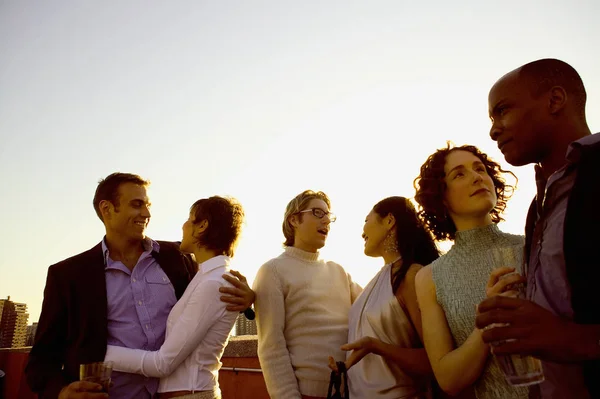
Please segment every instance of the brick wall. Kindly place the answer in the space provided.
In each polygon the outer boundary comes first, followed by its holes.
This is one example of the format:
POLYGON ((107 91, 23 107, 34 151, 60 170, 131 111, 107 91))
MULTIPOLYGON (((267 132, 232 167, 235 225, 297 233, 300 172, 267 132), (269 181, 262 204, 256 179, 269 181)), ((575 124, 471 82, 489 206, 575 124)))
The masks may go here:
MULTIPOLYGON (((219 382, 224 399, 269 399, 256 351, 257 344, 256 336, 240 336, 232 337, 221 360, 223 364, 222 369, 219 374, 219 382)), ((30 348, 0 349, 0 369, 6 373, 5 377, 0 380, 0 399, 36 399, 36 395, 29 390, 25 380, 24 371, 30 348)))

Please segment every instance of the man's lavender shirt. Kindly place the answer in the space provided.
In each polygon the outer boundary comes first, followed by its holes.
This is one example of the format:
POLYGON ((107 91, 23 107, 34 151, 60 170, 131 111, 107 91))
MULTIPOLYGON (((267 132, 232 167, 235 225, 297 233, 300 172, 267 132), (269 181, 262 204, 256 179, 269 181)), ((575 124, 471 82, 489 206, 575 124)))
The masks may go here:
MULTIPOLYGON (((146 237, 144 241, 144 252, 131 272, 121 261, 112 261, 104 239, 102 245, 105 261, 105 277, 107 290, 108 324, 108 344, 130 348, 154 351, 158 350, 164 342, 167 318, 172 308, 177 301, 174 288, 169 279, 152 255, 152 251, 159 252, 160 248, 158 243, 146 237)), ((110 389, 110 397, 118 399, 151 398, 158 389, 158 379, 145 377, 141 375, 113 372, 112 377, 114 386, 110 389)))
MULTIPOLYGON (((566 155, 566 164, 554 173, 546 180, 540 168, 536 165, 537 197, 538 217, 534 231, 527 275, 527 292, 528 298, 563 319, 573 320, 574 313, 571 304, 571 288, 567 278, 564 254, 564 228, 569 196, 575 182, 580 154, 580 147, 594 144, 600 140, 600 134, 590 135, 571 143, 566 155)), ((589 398, 583 375, 582 363, 562 363, 543 362, 545 381, 532 389, 539 389, 540 397, 544 399, 572 398, 583 399, 589 398)))

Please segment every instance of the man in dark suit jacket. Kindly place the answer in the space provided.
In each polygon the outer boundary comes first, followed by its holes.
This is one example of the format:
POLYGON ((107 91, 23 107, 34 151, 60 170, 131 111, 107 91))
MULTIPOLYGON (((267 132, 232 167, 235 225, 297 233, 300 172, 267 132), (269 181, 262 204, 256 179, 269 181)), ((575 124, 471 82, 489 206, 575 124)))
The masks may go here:
MULTIPOLYGON (((79 380, 79 364, 104 361, 107 343, 140 349, 157 350, 164 340, 166 319, 171 308, 181 296, 197 270, 197 266, 191 256, 180 252, 178 243, 151 240, 145 236, 145 230, 150 218, 150 202, 146 192, 149 182, 134 174, 113 173, 99 183, 93 202, 97 215, 105 225, 106 235, 102 242, 89 250, 49 267, 41 314, 35 340, 26 369, 27 380, 31 388, 43 398, 62 399, 93 398, 108 397, 100 391, 100 385, 79 380)), ((156 391, 158 380, 136 375, 113 372, 114 386, 111 390, 111 398, 151 398, 156 391)), ((254 294, 241 274, 235 272, 239 280, 226 277, 236 288, 222 289, 224 302, 230 302, 229 309, 241 311, 248 308, 254 300, 254 294)))
POLYGON ((545 381, 533 388, 541 398, 584 398, 600 397, 600 297, 597 293, 597 283, 600 278, 600 268, 596 248, 600 239, 598 200, 600 193, 600 134, 592 135, 585 117, 586 92, 580 76, 570 65, 555 59, 544 59, 529 63, 509 73, 496 82, 489 95, 489 111, 493 124, 490 133, 509 163, 516 166, 535 163, 538 194, 529 212, 526 229, 526 254, 527 300, 500 296, 488 299, 479 305, 478 328, 484 328, 493 323, 509 323, 506 327, 489 329, 483 332, 483 341, 493 344, 494 353, 532 355, 542 360, 545 381))

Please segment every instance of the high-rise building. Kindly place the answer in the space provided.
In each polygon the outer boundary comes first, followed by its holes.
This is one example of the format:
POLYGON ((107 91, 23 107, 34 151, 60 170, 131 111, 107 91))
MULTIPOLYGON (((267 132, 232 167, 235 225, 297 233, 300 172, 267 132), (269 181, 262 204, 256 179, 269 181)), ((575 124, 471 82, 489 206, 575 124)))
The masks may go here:
POLYGON ((243 313, 238 315, 235 326, 236 326, 235 331, 235 336, 248 335, 256 335, 257 333, 256 320, 248 320, 243 313))
POLYGON ((39 323, 35 322, 31 325, 27 326, 27 338, 25 347, 26 346, 33 346, 34 340, 35 340, 35 336, 37 329, 38 324, 39 323))
POLYGON ((27 322, 28 320, 27 305, 23 303, 17 303, 10 301, 10 295, 6 299, 0 300, 0 348, 13 348, 25 346, 27 339, 27 322))

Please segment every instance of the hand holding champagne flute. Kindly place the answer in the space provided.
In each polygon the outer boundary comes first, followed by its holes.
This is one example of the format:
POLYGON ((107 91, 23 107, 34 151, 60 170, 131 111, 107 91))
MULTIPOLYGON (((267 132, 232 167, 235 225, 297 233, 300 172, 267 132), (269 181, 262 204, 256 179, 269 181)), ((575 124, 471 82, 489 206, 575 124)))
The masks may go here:
MULTIPOLYGON (((512 246, 508 247, 496 248, 488 251, 487 255, 491 264, 496 265, 496 267, 492 272, 486 286, 486 296, 491 297, 497 295, 525 298, 525 287, 526 279, 518 273, 522 270, 523 250, 521 246, 512 246)), ((496 361, 503 372, 507 381, 514 386, 523 386, 535 384, 544 381, 544 376, 540 360, 531 356, 515 355, 495 355, 496 361)), ((492 324, 487 328, 501 328, 505 325, 497 324, 492 324)))

